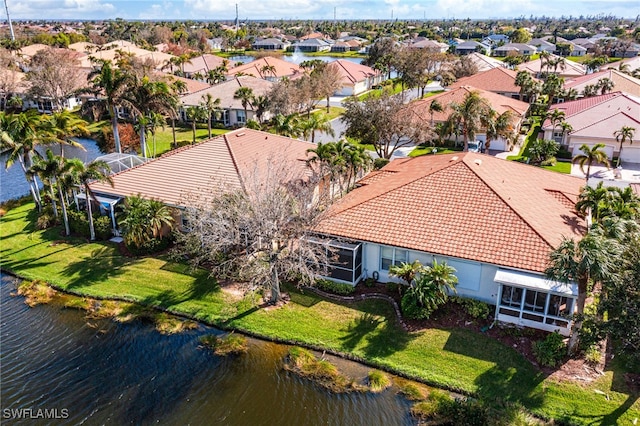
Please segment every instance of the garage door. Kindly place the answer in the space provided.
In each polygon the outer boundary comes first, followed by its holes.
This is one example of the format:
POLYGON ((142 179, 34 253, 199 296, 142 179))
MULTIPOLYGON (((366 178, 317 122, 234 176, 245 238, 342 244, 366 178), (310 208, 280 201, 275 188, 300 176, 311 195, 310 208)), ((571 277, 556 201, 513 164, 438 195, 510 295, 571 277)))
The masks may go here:
POLYGON ((640 147, 631 146, 627 146, 622 149, 621 159, 622 163, 640 163, 640 147))

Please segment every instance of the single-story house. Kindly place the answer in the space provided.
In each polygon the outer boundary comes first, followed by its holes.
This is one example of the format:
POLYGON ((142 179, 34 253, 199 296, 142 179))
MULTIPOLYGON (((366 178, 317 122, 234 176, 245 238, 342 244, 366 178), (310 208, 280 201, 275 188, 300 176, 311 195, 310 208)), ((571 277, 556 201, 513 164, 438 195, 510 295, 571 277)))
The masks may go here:
POLYGON ((458 279, 457 292, 460 296, 481 300, 496 306, 496 318, 501 321, 569 335, 577 294, 577 284, 549 281, 544 275, 551 251, 559 245, 564 237, 581 238, 586 229, 573 207, 584 181, 577 177, 550 172, 540 168, 476 153, 456 153, 394 160, 380 170, 372 172, 360 181, 358 186, 331 207, 315 230, 328 239, 348 243, 351 254, 340 252, 340 265, 332 266, 329 278, 354 285, 362 279, 372 277, 382 282, 398 280, 388 274, 391 266, 416 260, 428 266, 434 259, 454 267, 458 279))
POLYGON ((491 34, 483 38, 483 42, 492 46, 495 46, 499 44, 504 44, 509 43, 509 38, 507 35, 501 34, 491 34))
POLYGON ((218 195, 224 190, 243 189, 243 183, 273 166, 273 162, 283 162, 293 180, 303 176, 309 176, 312 172, 306 164, 309 154, 307 150, 316 146, 311 143, 251 129, 242 128, 208 140, 171 151, 158 158, 143 164, 112 175, 113 186, 100 182, 91 182, 90 187, 102 205, 113 206, 128 196, 139 195, 147 199, 156 199, 171 207, 181 208, 218 195))
POLYGON ((334 43, 331 47, 330 52, 340 52, 342 53, 352 51, 358 51, 362 47, 362 43, 356 39, 352 39, 348 40, 339 40, 334 43))
POLYGON ((492 53, 493 56, 502 57, 510 55, 518 55, 529 56, 535 54, 537 51, 537 47, 529 44, 519 43, 508 43, 501 46, 493 48, 492 53))
POLYGON ((373 68, 360 64, 345 60, 336 60, 328 64, 328 66, 336 68, 339 72, 341 76, 342 88, 334 94, 338 96, 345 96, 358 95, 369 90, 374 86, 381 83, 386 78, 383 74, 373 68))
MULTIPOLYGON (((553 72, 564 78, 569 78, 584 75, 586 74, 586 66, 562 57, 563 61, 561 66, 560 63, 557 68, 547 66, 548 62, 544 58, 539 58, 524 63, 517 66, 517 70, 523 71, 527 71, 535 77, 539 77, 543 73, 553 72)), ((555 55, 551 55, 551 59, 556 60, 560 58, 555 55)))
POLYGON ((284 50, 291 44, 287 41, 283 41, 279 39, 275 38, 266 38, 264 39, 260 39, 253 42, 252 47, 255 50, 284 50))
MULTIPOLYGON (((247 116, 245 116, 245 109, 240 99, 235 99, 235 94, 238 89, 242 87, 246 87, 251 89, 254 96, 264 96, 270 91, 274 83, 263 79, 245 75, 234 78, 202 90, 186 95, 180 97, 180 115, 183 121, 187 121, 186 110, 189 106, 198 106, 203 102, 203 97, 210 93, 214 99, 220 99, 219 107, 221 112, 219 117, 213 120, 220 122, 229 127, 234 126, 242 126, 249 120, 257 120, 255 108, 253 105, 247 105, 247 116)), ((268 111, 264 114, 263 119, 269 119, 270 115, 268 111)))
POLYGON ((424 38, 423 39, 417 38, 408 42, 407 47, 413 48, 426 49, 443 53, 449 49, 449 44, 440 42, 424 38))
POLYGON ((183 71, 186 78, 191 78, 196 74, 201 74, 206 80, 207 73, 212 70, 229 63, 229 61, 219 56, 211 54, 202 54, 191 58, 188 61, 179 67, 173 66, 171 68, 173 72, 179 71, 183 71))
POLYGON ((505 67, 506 64, 502 61, 483 54, 476 52, 466 54, 466 58, 472 62, 477 66, 479 72, 487 71, 488 70, 499 67, 505 67))
POLYGON ((614 68, 609 68, 597 72, 570 79, 565 79, 564 88, 565 90, 574 89, 582 96, 585 86, 590 85, 596 85, 600 79, 606 78, 612 81, 614 85, 613 91, 620 91, 633 96, 640 96, 640 79, 633 77, 614 68))
MULTIPOLYGON (((412 102, 408 105, 408 109, 413 113, 413 119, 431 122, 432 118, 434 123, 441 123, 447 121, 452 112, 451 104, 462 104, 467 96, 473 92, 478 92, 481 98, 485 100, 488 105, 499 114, 509 111, 512 115, 512 121, 513 131, 517 133, 528 110, 530 105, 528 103, 494 93, 469 86, 460 86, 451 90, 423 99, 412 102), (444 109, 441 111, 430 111, 430 104, 436 100, 444 109)), ((492 150, 499 150, 506 151, 509 147, 509 142, 501 137, 496 140, 492 140, 490 146, 492 150)), ((486 143, 486 134, 483 130, 476 134, 476 139, 486 143)), ((463 137, 459 136, 457 140, 462 141, 463 137)))
POLYGON ((629 72, 632 72, 640 69, 640 56, 635 56, 637 57, 623 59, 618 61, 606 64, 600 67, 600 70, 609 69, 614 68, 623 71, 625 70, 629 72))
POLYGON ((271 81, 278 81, 284 77, 293 78, 302 75, 302 70, 297 64, 273 57, 263 57, 242 65, 229 69, 227 73, 228 78, 238 75, 248 75, 271 81))
POLYGON ((531 39, 527 44, 538 47, 537 48, 539 53, 540 52, 555 53, 556 49, 556 48, 555 44, 548 41, 549 40, 541 39, 531 39))
POLYGON ((451 89, 462 86, 470 86, 516 99, 520 99, 520 87, 516 86, 515 83, 517 72, 503 67, 498 67, 486 71, 480 72, 471 76, 461 78, 450 86, 451 89))
POLYGON ((330 51, 331 47, 333 43, 321 38, 307 38, 307 39, 299 41, 293 45, 293 48, 301 52, 315 52, 330 51))
POLYGON ((468 40, 463 42, 459 43, 455 46, 455 54, 460 55, 468 55, 472 53, 483 53, 490 52, 491 48, 489 45, 485 44, 472 40, 468 40))
MULTIPOLYGON (((557 110, 565 112, 565 121, 572 126, 571 132, 565 134, 559 126, 554 127, 548 119, 542 124, 542 129, 545 139, 554 139, 573 154, 578 154, 580 147, 584 144, 592 146, 598 143, 605 143, 605 151, 610 159, 619 155, 619 144, 613 133, 625 126, 640 129, 640 99, 621 92, 614 92, 603 95, 550 105, 550 111, 557 110)), ((627 142, 623 146, 621 159, 622 163, 640 163, 640 145, 627 142)))

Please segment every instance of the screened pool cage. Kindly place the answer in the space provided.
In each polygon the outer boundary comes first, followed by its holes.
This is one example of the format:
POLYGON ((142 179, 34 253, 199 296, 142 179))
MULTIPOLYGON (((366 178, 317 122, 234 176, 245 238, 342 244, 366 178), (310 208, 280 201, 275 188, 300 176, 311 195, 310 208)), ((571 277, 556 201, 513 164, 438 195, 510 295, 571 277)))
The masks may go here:
POLYGON ((118 153, 111 153, 96 158, 95 161, 100 160, 106 162, 111 170, 112 173, 117 173, 146 163, 149 159, 140 157, 136 155, 132 154, 118 153))
POLYGON ((317 244, 324 246, 327 255, 326 274, 321 277, 336 281, 356 285, 360 280, 362 276, 362 243, 353 241, 341 240, 328 237, 312 237, 308 239, 317 244))

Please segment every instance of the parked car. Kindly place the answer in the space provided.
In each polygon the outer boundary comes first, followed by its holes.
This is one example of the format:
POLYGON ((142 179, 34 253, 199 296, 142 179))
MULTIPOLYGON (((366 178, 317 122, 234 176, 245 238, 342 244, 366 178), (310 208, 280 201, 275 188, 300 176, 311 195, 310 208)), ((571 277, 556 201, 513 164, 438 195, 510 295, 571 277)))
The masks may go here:
POLYGON ((475 140, 477 141, 469 142, 468 145, 468 151, 471 152, 478 152, 480 153, 484 151, 484 142, 479 140, 475 140))

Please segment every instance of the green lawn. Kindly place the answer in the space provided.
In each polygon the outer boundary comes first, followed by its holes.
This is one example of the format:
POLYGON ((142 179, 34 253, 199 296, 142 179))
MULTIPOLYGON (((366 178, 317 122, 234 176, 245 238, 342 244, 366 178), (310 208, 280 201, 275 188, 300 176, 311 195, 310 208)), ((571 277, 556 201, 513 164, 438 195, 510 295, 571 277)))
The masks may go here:
POLYGON ((557 161, 555 166, 543 166, 541 167, 545 169, 565 174, 570 174, 571 172, 571 164, 572 163, 568 162, 557 161))
POLYGON ((590 425, 632 424, 635 418, 640 418, 640 403, 637 395, 629 395, 620 368, 608 369, 596 382, 582 385, 560 383, 546 376, 515 351, 482 334, 458 329, 429 329, 419 332, 407 333, 397 325, 391 307, 384 301, 371 301, 349 306, 333 303, 313 295, 292 291, 291 302, 279 309, 260 310, 247 301, 232 301, 204 271, 192 271, 184 265, 173 263, 163 258, 124 258, 111 243, 88 243, 84 240, 61 238, 59 228, 43 231, 34 230, 29 219, 34 219, 32 203, 10 210, 0 221, 2 268, 29 279, 43 279, 62 289, 89 296, 114 297, 181 312, 215 325, 234 328, 265 337, 324 348, 364 359, 370 364, 419 379, 430 384, 462 391, 489 401, 511 401, 520 403, 536 414, 544 417, 563 418, 590 425))
POLYGON ((407 155, 410 157, 416 157, 424 155, 441 154, 447 154, 461 151, 459 150, 457 151, 449 148, 443 147, 424 147, 418 146, 407 155), (433 149, 436 149, 436 152, 434 153, 433 149))
MULTIPOLYGON (((159 129, 156 133, 156 155, 160 155, 172 149, 173 139, 171 126, 165 126, 165 129, 159 129)), ((180 147, 192 143, 193 135, 191 128, 176 127, 176 141, 180 147)), ((208 131, 206 126, 199 125, 196 129, 196 142, 199 142, 208 139, 208 131)), ((212 128, 212 137, 226 133, 230 131, 229 129, 220 129, 212 128)), ((147 142, 152 150, 153 148, 153 141, 150 135, 147 142)))

